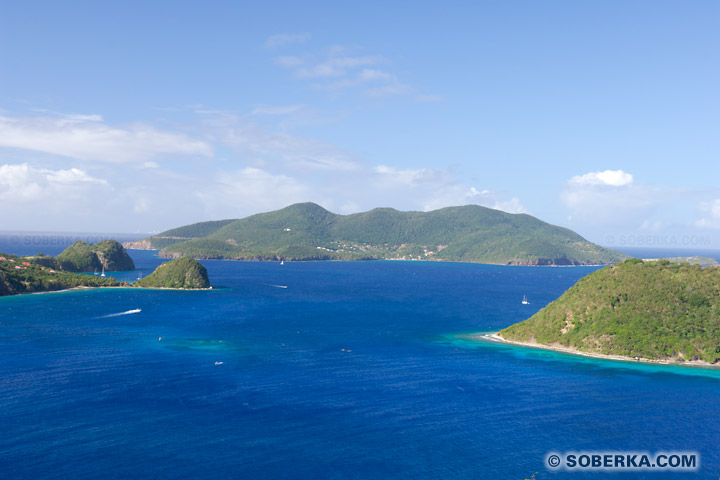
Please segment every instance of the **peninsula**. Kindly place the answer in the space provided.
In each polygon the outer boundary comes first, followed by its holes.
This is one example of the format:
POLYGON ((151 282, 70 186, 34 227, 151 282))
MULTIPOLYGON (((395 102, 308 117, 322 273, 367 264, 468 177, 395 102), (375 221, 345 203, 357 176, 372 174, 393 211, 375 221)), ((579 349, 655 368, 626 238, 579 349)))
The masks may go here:
POLYGON ((0 253, 0 296, 28 293, 55 291, 81 287, 111 287, 120 286, 121 283, 110 277, 106 278, 69 272, 58 269, 57 260, 52 257, 40 255, 31 257, 21 257, 8 254, 0 253))
POLYGON ((55 258, 41 254, 33 256, 22 256, 0 253, 0 296, 56 291, 77 288, 128 287, 175 289, 204 289, 211 288, 206 268, 194 259, 183 258, 163 263, 149 276, 130 284, 108 277, 78 273, 66 269, 87 271, 97 261, 104 269, 133 266, 132 261, 120 244, 112 239, 92 246, 78 241, 55 258))
POLYGON ((669 262, 665 260, 644 261, 637 259, 630 259, 618 264, 609 266, 585 276, 557 299, 528 319, 505 329, 492 336, 497 339, 525 345, 553 349, 565 352, 630 360, 690 364, 718 364, 720 360, 720 268, 669 262))
POLYGON ((159 255, 167 258, 188 257, 200 259, 267 260, 373 260, 377 259, 454 261, 517 265, 591 265, 612 263, 628 258, 624 254, 593 244, 571 230, 549 224, 527 214, 512 214, 476 205, 450 207, 428 212, 403 212, 388 208, 379 208, 367 212, 349 215, 333 214, 315 203, 300 203, 279 210, 235 220, 224 220, 198 223, 173 229, 141 240, 124 244, 126 248, 161 249, 159 255))

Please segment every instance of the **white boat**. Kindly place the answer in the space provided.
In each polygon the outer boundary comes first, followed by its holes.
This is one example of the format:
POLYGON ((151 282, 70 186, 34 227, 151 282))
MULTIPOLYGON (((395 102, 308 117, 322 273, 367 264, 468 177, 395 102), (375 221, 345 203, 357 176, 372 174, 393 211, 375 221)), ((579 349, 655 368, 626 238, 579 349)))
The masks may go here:
POLYGON ((284 265, 284 260, 281 260, 281 265, 284 265))
POLYGON ((104 268, 103 266, 102 272, 100 276, 102 277, 106 277, 104 269, 104 268))
POLYGON ((525 295, 523 297, 522 304, 524 305, 529 304, 529 303, 525 295))

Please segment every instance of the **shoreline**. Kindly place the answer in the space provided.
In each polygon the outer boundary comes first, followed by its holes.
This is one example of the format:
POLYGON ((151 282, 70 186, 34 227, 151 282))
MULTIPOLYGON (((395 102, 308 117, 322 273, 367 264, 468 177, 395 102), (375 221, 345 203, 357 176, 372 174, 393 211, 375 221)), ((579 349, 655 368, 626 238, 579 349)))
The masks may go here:
MULTIPOLYGON (((332 262, 345 262, 352 263, 381 261, 404 262, 452 263, 484 265, 516 267, 542 267, 561 268, 584 267, 603 267, 619 263, 583 264, 538 264, 530 262, 510 263, 496 263, 468 260, 433 259, 429 258, 417 259, 387 258, 364 258, 360 259, 307 259, 283 260, 289 263, 309 263, 332 262)), ((219 261, 242 262, 273 263, 280 262, 280 259, 233 258, 193 256, 191 258, 199 261, 219 261)), ((169 255, 166 256, 157 254, 156 257, 166 260, 172 260, 180 257, 169 255)), ((132 250, 161 251, 161 249, 149 249, 127 248, 125 249, 132 250)))
POLYGON ((41 295, 59 293, 70 292, 84 290, 107 290, 112 289, 135 290, 185 291, 210 291, 216 289, 212 286, 205 288, 181 288, 159 287, 145 287, 133 286, 80 286, 56 290, 52 290, 33 292, 28 292, 16 293, 8 295, 0 295, 0 299, 5 298, 10 298, 31 295, 41 295))
POLYGON ((639 363, 655 365, 676 366, 716 370, 720 370, 720 365, 714 364, 699 360, 689 361, 654 360, 637 357, 630 357, 621 355, 605 354, 579 351, 569 347, 545 345, 534 342, 525 342, 505 339, 498 332, 473 334, 468 336, 473 339, 479 339, 516 346, 546 350, 571 355, 597 359, 634 363, 639 363))

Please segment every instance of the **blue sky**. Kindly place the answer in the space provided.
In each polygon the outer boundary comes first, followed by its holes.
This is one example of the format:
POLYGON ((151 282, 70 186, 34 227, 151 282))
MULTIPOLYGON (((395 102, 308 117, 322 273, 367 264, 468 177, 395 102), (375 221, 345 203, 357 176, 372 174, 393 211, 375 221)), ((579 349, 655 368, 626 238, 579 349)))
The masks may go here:
POLYGON ((385 206, 414 211, 474 203, 515 213, 524 212, 573 229, 595 242, 612 245, 720 247, 720 124, 719 3, 714 1, 496 2, 132 2, 0 2, 0 230, 155 231, 202 220, 239 217, 311 200, 341 214, 385 206))

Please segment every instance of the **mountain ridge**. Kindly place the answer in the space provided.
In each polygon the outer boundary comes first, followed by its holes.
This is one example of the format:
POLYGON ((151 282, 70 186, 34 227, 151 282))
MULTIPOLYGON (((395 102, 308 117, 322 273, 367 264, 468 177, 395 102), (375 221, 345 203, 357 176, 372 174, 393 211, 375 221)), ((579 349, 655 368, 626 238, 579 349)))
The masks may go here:
POLYGON ((389 208, 377 208, 369 211, 346 215, 335 214, 314 203, 306 202, 291 205, 282 209, 253 215, 241 219, 201 222, 172 229, 136 242, 124 244, 128 248, 156 248, 161 250, 160 255, 169 258, 182 257, 248 260, 363 260, 380 259, 431 260, 526 265, 580 265, 613 263, 625 259, 626 255, 595 245, 569 229, 552 225, 526 214, 511 214, 477 205, 450 207, 427 212, 410 211, 404 212, 389 208))

